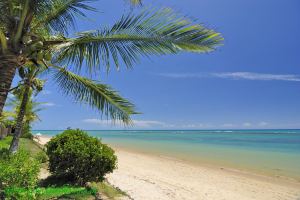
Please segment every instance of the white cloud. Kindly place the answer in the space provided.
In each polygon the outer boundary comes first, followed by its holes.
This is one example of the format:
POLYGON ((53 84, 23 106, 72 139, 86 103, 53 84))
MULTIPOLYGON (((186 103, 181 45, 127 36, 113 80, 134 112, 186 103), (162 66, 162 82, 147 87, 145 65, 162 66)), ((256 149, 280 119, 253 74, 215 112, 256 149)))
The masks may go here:
POLYGON ((56 104, 51 102, 46 102, 48 103, 43 103, 42 106, 50 107, 57 106, 56 104))
MULTIPOLYGON (((210 125, 208 124, 196 123, 169 123, 161 121, 153 120, 133 120, 133 127, 131 128, 153 128, 172 129, 201 129, 210 128, 210 125)), ((86 119, 82 120, 82 122, 92 124, 101 126, 106 127, 113 126, 117 128, 124 127, 124 123, 123 125, 120 121, 113 122, 112 120, 105 120, 93 118, 89 119, 86 119)))
POLYGON ((177 128, 174 124, 173 126, 176 128, 189 129, 203 129, 211 127, 209 126, 211 125, 200 123, 188 123, 190 124, 186 124, 178 125, 177 128))
POLYGON ((252 123, 247 122, 243 123, 243 126, 246 127, 251 127, 253 125, 251 124, 252 123))
POLYGON ((159 76, 161 76, 169 78, 176 78, 180 79, 193 78, 202 78, 209 77, 209 75, 204 73, 202 74, 185 73, 182 74, 170 73, 166 73, 162 74, 159 74, 159 76))
POLYGON ((269 123, 263 121, 258 124, 258 125, 262 127, 269 125, 269 123))
POLYGON ((43 95, 48 95, 52 93, 51 91, 47 90, 42 90, 41 93, 43 95))
POLYGON ((222 127, 229 128, 235 127, 237 125, 230 123, 226 123, 222 125, 222 127))
POLYGON ((219 73, 200 73, 202 74, 196 73, 187 73, 179 74, 173 73, 159 74, 160 76, 179 79, 179 78, 183 79, 190 78, 219 78, 237 80, 250 80, 271 81, 290 81, 299 82, 300 80, 300 75, 292 74, 269 74, 263 73, 243 72, 221 72, 219 73))
MULTIPOLYGON (((105 120, 94 118, 89 118, 87 119, 83 119, 82 122, 88 124, 93 125, 100 128, 117 128, 148 129, 180 129, 195 130, 200 129, 198 130, 204 129, 202 130, 209 129, 239 129, 258 128, 256 129, 270 127, 271 123, 263 121, 251 122, 237 123, 239 122, 233 123, 220 123, 218 124, 208 123, 192 122, 194 123, 188 122, 167 122, 155 120, 133 120, 133 126, 126 126, 119 121, 105 120)), ((285 125, 278 125, 278 127, 288 127, 285 125)), ((290 127, 296 127, 296 125, 294 125, 290 127)), ((299 127, 299 123, 297 126, 299 127)))
POLYGON ((285 81, 300 81, 300 77, 299 75, 289 74, 267 74, 261 73, 243 72, 231 72, 229 73, 213 73, 212 75, 216 77, 234 79, 240 79, 253 80, 272 81, 270 80, 285 81))
MULTIPOLYGON (((168 126, 166 123, 158 121, 152 120, 132 120, 134 128, 135 127, 146 128, 156 126, 162 127, 166 127, 168 126)), ((87 119, 81 120, 86 123, 101 125, 104 126, 123 126, 122 122, 118 121, 106 120, 104 120, 92 118, 91 119, 87 119)))

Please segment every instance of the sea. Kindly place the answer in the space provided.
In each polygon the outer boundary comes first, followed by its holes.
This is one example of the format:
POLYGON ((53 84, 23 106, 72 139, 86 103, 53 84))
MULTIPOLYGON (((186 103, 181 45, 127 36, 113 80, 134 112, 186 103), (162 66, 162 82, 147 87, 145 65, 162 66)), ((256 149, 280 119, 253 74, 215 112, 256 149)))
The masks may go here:
MULTIPOLYGON (((101 138, 102 142, 115 147, 163 156, 197 164, 206 164, 233 169, 252 171, 258 173, 269 175, 294 179, 300 182, 300 130, 283 130, 278 130, 85 130, 90 135, 96 137, 101 138)), ((62 130, 35 130, 33 134, 38 134, 54 136, 62 132, 62 130)))

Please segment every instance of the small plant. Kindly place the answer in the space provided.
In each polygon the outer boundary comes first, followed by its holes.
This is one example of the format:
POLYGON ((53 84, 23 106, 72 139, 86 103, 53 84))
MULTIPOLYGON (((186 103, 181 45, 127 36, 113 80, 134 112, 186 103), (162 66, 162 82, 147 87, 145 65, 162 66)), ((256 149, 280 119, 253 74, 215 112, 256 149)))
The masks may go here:
POLYGON ((21 149, 17 153, 13 154, 9 154, 7 149, 1 151, 0 164, 0 183, 2 189, 18 187, 23 188, 34 188, 36 185, 38 180, 38 176, 40 169, 40 164, 37 160, 30 157, 29 153, 21 149))
POLYGON ((49 160, 49 169, 54 175, 64 177, 67 181, 71 181, 78 184, 83 185, 87 182, 100 181, 104 179, 105 174, 112 172, 116 167, 117 162, 117 158, 114 153, 114 150, 104 144, 103 145, 99 139, 89 136, 86 132, 76 129, 78 130, 67 130, 53 138, 48 142, 46 146, 47 150, 46 150, 49 160))
MULTIPOLYGON (((10 136, 5 137, 4 139, 0 140, 0 150, 3 151, 3 150, 8 148, 11 142, 12 137, 10 136)), ((0 158, 1 160, 1 156, 0 158)))

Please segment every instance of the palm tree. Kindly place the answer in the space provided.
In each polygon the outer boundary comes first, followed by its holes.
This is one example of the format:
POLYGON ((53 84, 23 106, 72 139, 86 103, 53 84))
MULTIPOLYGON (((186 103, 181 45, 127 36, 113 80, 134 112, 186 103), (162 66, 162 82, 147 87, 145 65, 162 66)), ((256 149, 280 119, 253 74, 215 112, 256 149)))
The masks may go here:
MULTIPOLYGON (((173 12, 170 8, 156 9, 142 9, 142 11, 124 15, 111 27, 106 27, 99 30, 77 33, 75 37, 69 37, 68 31, 75 25, 75 16, 86 17, 84 11, 95 11, 95 8, 87 4, 91 0, 0 0, 0 90, 0 115, 17 69, 33 65, 37 68, 45 67, 53 70, 53 78, 61 87, 66 95, 72 95, 80 102, 85 103, 103 112, 107 116, 115 120, 120 120, 126 123, 130 123, 130 115, 135 113, 133 104, 122 98, 111 88, 101 83, 95 83, 87 78, 77 75, 84 69, 92 75, 100 71, 100 66, 104 66, 109 71, 112 62, 118 69, 121 64, 131 67, 138 62, 140 57, 145 57, 151 55, 157 55, 174 54, 183 51, 202 53, 212 51, 221 43, 222 39, 219 33, 194 23, 185 17, 173 12)), ((129 0, 134 4, 141 4, 141 0, 129 0)))
MULTIPOLYGON (((12 98, 9 98, 6 104, 8 106, 12 108, 13 108, 13 110, 4 112, 8 116, 13 119, 14 124, 16 124, 17 119, 21 109, 25 109, 25 111, 22 128, 22 136, 30 136, 30 132, 31 124, 36 121, 40 121, 38 114, 43 109, 42 105, 45 104, 41 102, 37 102, 34 98, 39 92, 32 87, 30 92, 29 95, 28 101, 26 105, 26 108, 21 108, 21 106, 23 98, 24 90, 24 86, 20 82, 18 86, 12 93, 14 94, 12 98)), ((43 83, 42 81, 39 82, 43 83)))
POLYGON ((102 110, 107 114, 110 109, 121 110, 114 113, 121 116, 123 120, 127 122, 127 113, 133 113, 133 105, 121 97, 114 91, 107 86, 88 79, 67 71, 63 68, 55 66, 51 68, 41 66, 39 67, 33 65, 19 68, 18 72, 21 79, 17 87, 13 88, 14 93, 18 98, 20 102, 16 110, 17 112, 15 130, 14 136, 10 146, 10 151, 15 153, 19 145, 19 138, 21 137, 23 128, 27 121, 28 124, 31 117, 35 117, 30 107, 34 106, 31 102, 31 96, 33 92, 38 93, 42 90, 44 83, 45 82, 38 78, 41 76, 51 76, 62 90, 67 94, 71 91, 75 91, 71 94, 75 100, 80 101, 88 102, 93 105, 102 110), (118 105, 113 105, 114 101, 118 103, 118 105), (107 103, 109 100, 111 104, 107 103), (116 108, 113 106, 119 106, 116 108))
POLYGON ((21 67, 18 69, 21 80, 18 86, 15 90, 14 93, 20 101, 20 105, 18 105, 16 109, 17 113, 16 121, 15 130, 14 136, 10 146, 10 152, 14 152, 18 149, 19 139, 22 133, 22 131, 24 123, 24 119, 29 110, 29 105, 31 100, 32 94, 34 91, 38 92, 42 90, 44 82, 37 78, 37 74, 38 75, 41 68, 37 68, 37 67, 33 65, 31 66, 21 67))

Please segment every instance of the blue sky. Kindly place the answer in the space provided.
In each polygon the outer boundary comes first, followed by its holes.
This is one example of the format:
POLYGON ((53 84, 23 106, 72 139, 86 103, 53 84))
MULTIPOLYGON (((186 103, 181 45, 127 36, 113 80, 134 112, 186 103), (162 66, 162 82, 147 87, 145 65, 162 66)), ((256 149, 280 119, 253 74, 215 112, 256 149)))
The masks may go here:
MULTIPOLYGON (((158 7, 168 6, 197 20, 210 28, 222 33, 225 39, 224 45, 214 52, 209 54, 183 54, 144 59, 131 70, 126 70, 124 66, 119 72, 113 70, 108 75, 104 73, 98 77, 102 82, 110 84, 124 96, 131 100, 143 114, 134 116, 135 129, 223 129, 246 128, 300 128, 300 64, 299 53, 300 41, 298 37, 300 33, 300 0, 263 0, 253 0, 249 1, 235 0, 154 0, 145 2, 144 4, 158 7)), ((44 91, 38 98, 40 101, 47 102, 45 110, 40 113, 42 121, 34 125, 34 129, 64 129, 68 127, 88 129, 118 129, 123 127, 118 125, 114 126, 97 112, 82 105, 75 104, 72 99, 64 96, 58 92, 56 86, 49 81, 44 91)), ((77 25, 78 30, 89 30, 96 29, 103 25, 110 25, 124 13, 129 12, 131 8, 125 4, 123 0, 101 0, 94 4, 101 12, 89 14, 91 20, 87 22, 79 21, 77 25)))

